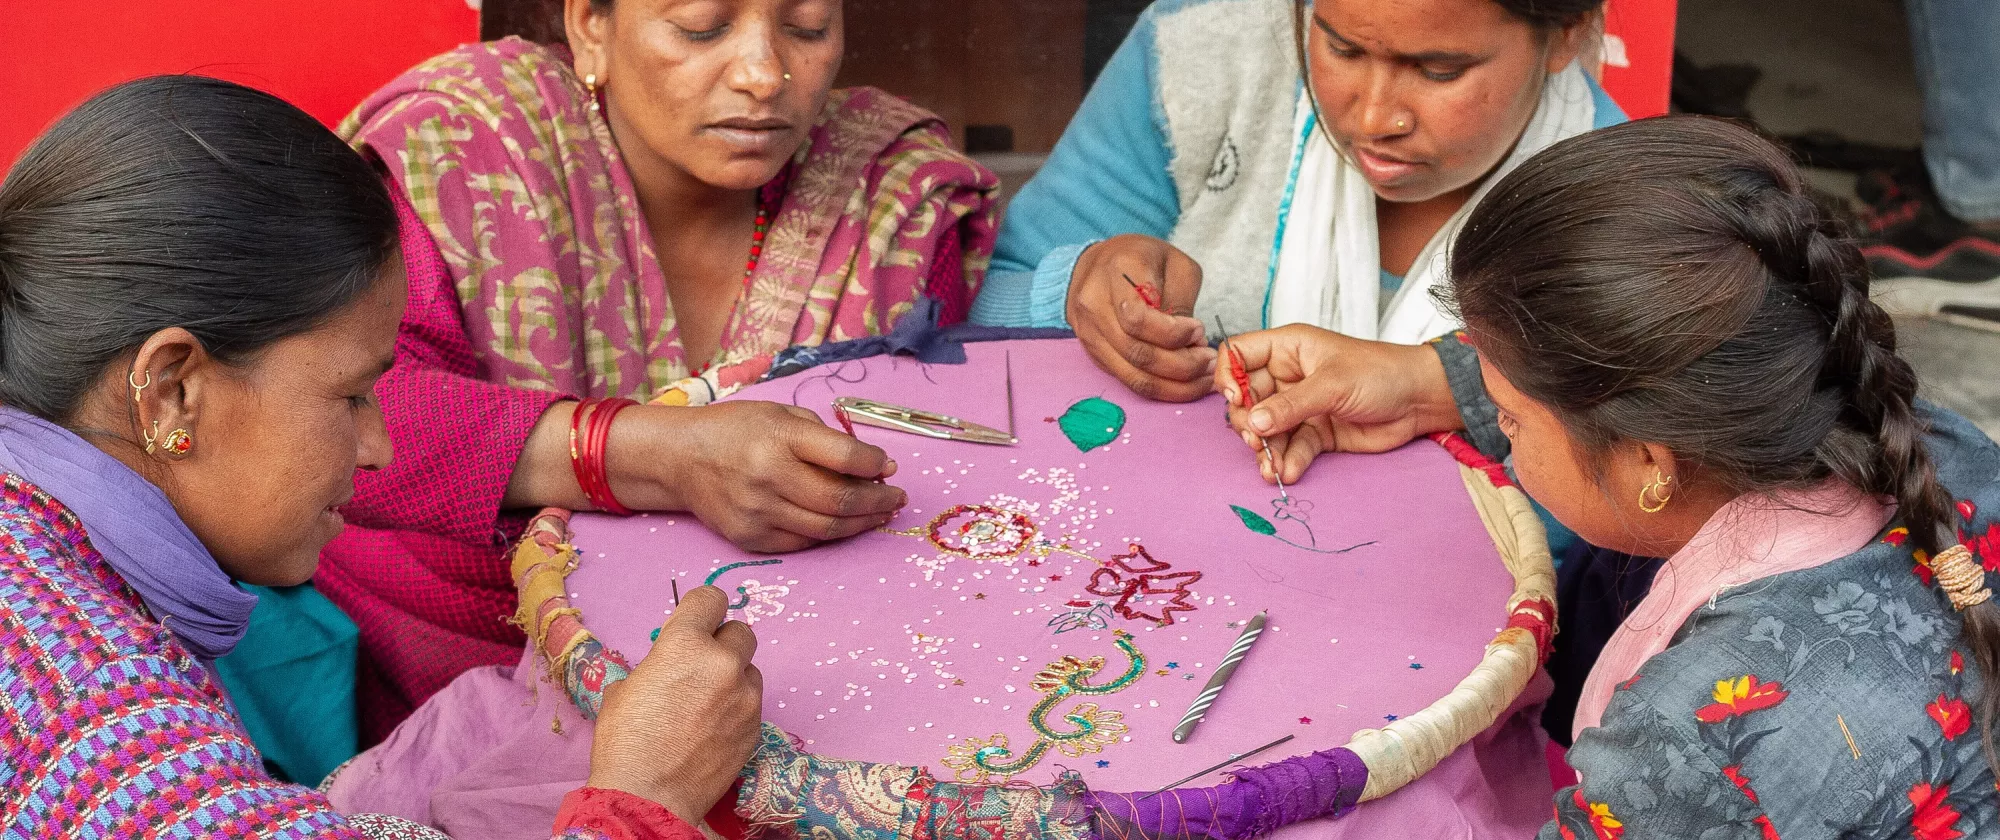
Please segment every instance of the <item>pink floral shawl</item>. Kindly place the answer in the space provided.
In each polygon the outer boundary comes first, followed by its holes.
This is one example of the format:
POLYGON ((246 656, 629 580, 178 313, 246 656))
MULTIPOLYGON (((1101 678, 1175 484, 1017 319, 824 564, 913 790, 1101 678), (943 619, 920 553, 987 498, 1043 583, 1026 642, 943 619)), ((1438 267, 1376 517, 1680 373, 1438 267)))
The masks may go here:
POLYGON ((419 65, 371 96, 343 123, 341 134, 380 159, 409 197, 455 280, 467 331, 489 381, 591 396, 654 397, 699 370, 732 371, 707 389, 727 391, 762 372, 771 355, 786 348, 881 334, 923 294, 941 301, 946 319, 961 318, 985 271, 994 239, 995 176, 949 146, 948 134, 936 116, 870 87, 834 91, 806 144, 779 178, 783 193, 751 285, 730 316, 717 359, 690 361, 681 346, 658 259, 617 146, 562 49, 511 39, 464 46, 419 65))

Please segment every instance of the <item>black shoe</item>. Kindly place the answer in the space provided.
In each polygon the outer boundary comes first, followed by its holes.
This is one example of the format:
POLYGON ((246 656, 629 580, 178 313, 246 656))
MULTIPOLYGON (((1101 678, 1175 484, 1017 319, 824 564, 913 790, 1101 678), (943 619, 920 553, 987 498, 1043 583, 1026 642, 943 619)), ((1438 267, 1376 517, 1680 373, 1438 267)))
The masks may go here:
POLYGON ((1909 165, 1863 173, 1855 190, 1870 208, 1863 212, 1858 234, 1874 280, 1874 299, 1892 314, 1929 317, 2000 332, 2000 236, 1979 229, 1949 214, 1939 202, 1922 165, 1909 165))

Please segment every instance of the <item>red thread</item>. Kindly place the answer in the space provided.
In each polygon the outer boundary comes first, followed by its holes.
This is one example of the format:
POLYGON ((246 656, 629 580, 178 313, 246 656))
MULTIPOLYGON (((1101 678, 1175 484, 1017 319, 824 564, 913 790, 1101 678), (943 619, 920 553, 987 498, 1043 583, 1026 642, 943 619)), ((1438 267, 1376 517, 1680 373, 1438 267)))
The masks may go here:
POLYGON ((1461 464, 1484 472, 1495 487, 1512 487, 1516 485, 1503 466, 1489 458, 1456 433, 1450 432, 1443 432, 1430 435, 1431 439, 1439 444, 1461 464))
POLYGON ((1539 663, 1545 664, 1552 650, 1554 605, 1545 599, 1529 599, 1518 604, 1508 618, 1506 627, 1525 630, 1534 638, 1539 663))
POLYGON ((1234 345, 1225 341, 1223 345, 1230 363, 1230 370, 1232 378, 1238 387, 1241 407, 1247 410, 1253 406, 1255 398, 1251 388, 1246 365, 1240 353, 1234 345))

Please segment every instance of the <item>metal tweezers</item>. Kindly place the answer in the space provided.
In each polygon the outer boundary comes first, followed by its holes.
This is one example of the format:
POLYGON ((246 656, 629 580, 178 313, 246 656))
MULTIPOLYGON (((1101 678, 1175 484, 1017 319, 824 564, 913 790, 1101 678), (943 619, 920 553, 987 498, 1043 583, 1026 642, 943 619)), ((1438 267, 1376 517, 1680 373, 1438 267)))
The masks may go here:
POLYGON ((840 397, 834 400, 834 410, 843 420, 934 438, 994 445, 1015 445, 1019 439, 1006 432, 946 415, 855 397, 840 397))

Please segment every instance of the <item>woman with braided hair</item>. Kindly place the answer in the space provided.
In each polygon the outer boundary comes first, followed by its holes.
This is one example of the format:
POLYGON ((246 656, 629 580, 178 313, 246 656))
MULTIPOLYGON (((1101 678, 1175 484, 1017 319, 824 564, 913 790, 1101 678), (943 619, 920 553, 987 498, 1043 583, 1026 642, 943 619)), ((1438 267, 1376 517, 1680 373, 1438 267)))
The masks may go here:
MULTIPOLYGON (((1651 591, 1614 634, 1584 685, 1569 758, 1582 783, 1557 794, 1557 817, 1541 837, 1996 837, 1993 731, 1997 700, 1986 675, 2000 673, 2000 610, 1992 601, 1986 572, 2000 568, 2000 449, 1962 418, 1916 399, 1917 377, 1896 351, 1894 324, 1872 301, 1862 255, 1806 196, 1801 175, 1781 151, 1747 130, 1721 121, 1673 117, 1632 123, 1558 143, 1504 179, 1471 216, 1452 253, 1450 300, 1468 328, 1439 353, 1476 357, 1486 394, 1457 394, 1457 406, 1401 409, 1414 433, 1463 428, 1512 459, 1522 486, 1583 539, 1618 551, 1668 557, 1651 591)), ((1311 460, 1333 408, 1314 381, 1329 366, 1326 334, 1304 326, 1238 338, 1257 390, 1278 395, 1233 418, 1251 443, 1263 432, 1282 461, 1311 460)), ((1359 401, 1414 405, 1387 375, 1357 380, 1359 401)))

